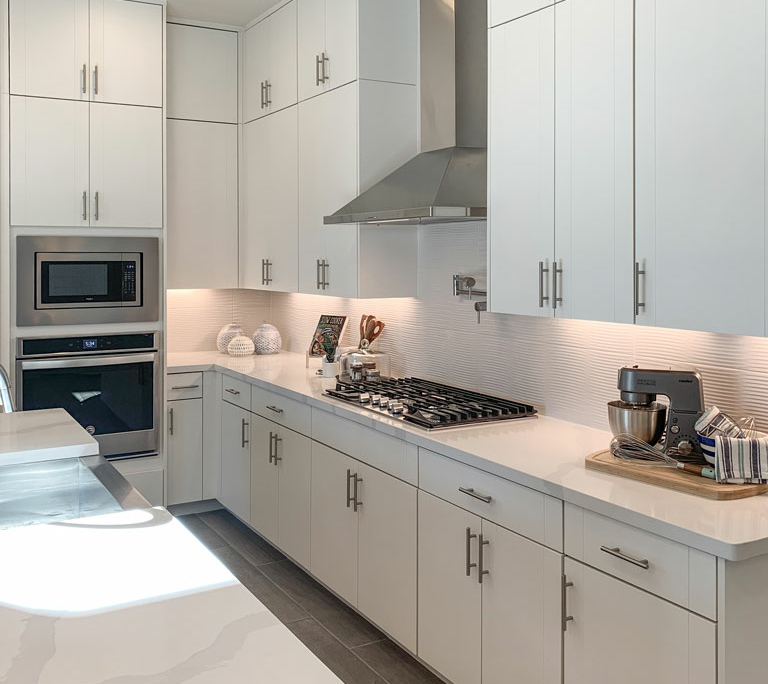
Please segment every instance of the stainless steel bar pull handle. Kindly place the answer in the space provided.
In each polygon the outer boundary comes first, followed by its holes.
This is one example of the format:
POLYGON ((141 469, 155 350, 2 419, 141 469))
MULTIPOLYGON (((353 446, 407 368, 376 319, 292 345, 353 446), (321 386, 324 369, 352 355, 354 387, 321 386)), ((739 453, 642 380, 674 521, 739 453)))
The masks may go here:
POLYGON ((648 559, 638 559, 621 552, 620 547, 611 547, 601 546, 600 550, 605 553, 612 556, 646 570, 650 569, 650 563, 648 559))
POLYGON ((94 217, 95 221, 99 221, 100 217, 100 192, 96 191, 94 196, 95 202, 95 206, 94 217))
POLYGON ((322 289, 327 290, 330 284, 328 278, 329 263, 325 260, 323 260, 322 265, 322 289))
POLYGON ((316 62, 315 66, 316 74, 316 86, 320 85, 325 81, 321 77, 320 71, 323 66, 323 60, 320 55, 316 55, 316 62))
POLYGON ((170 407, 169 412, 169 433, 172 437, 174 434, 174 409, 170 407))
POLYGON ((485 536, 481 533, 478 537, 478 583, 482 584, 484 575, 490 574, 489 570, 485 569, 484 564, 484 547, 491 543, 483 537, 485 536))
POLYGON ((272 105, 271 96, 271 83, 268 79, 265 83, 265 109, 272 105))
POLYGON ((270 405, 269 404, 266 408, 271 411, 278 414, 283 414, 284 410, 278 407, 270 405))
POLYGON ((197 389, 200 387, 199 384, 192 384, 194 385, 174 386, 170 387, 173 391, 182 390, 188 390, 197 389))
POLYGON ((260 105, 261 109, 265 109, 265 84, 263 80, 260 84, 260 105))
POLYGON ((646 270, 641 268, 641 264, 639 262, 635 262, 634 269, 634 294, 635 316, 639 316, 642 310, 646 309, 646 304, 643 297, 641 300, 640 277, 646 275, 646 270))
POLYGON ((278 456, 278 446, 283 440, 279 437, 278 433, 274 433, 274 465, 277 466, 282 459, 282 457, 278 456))
POLYGON ((359 483, 363 482, 363 478, 360 478, 355 472, 354 476, 353 505, 354 512, 357 512, 359 507, 360 507, 364 504, 359 500, 359 483))
POLYGON ((87 92, 87 64, 83 64, 81 71, 81 92, 86 95, 87 92))
POLYGON ((330 62, 330 58, 324 51, 322 54, 322 82, 324 83, 330 80, 330 67, 329 69, 330 62), (329 67, 326 71, 326 64, 329 67))
POLYGON ((351 493, 351 486, 352 478, 355 477, 352 473, 350 469, 347 469, 346 474, 347 481, 346 482, 346 507, 350 508, 354 500, 354 498, 351 493))
POLYGON ((545 296, 544 292, 545 286, 545 274, 549 274, 549 267, 545 267, 545 263, 541 260, 539 263, 539 308, 544 308, 545 303, 549 302, 549 296, 545 296))
POLYGON ((99 68, 97 64, 93 70, 93 91, 95 95, 99 95, 99 68))
POLYGON ((575 617, 568 615, 567 604, 567 589, 574 586, 573 582, 569 582, 566 576, 562 574, 561 581, 561 628, 563 632, 567 631, 568 622, 573 621, 575 617))
POLYGON ((231 394, 232 395, 236 396, 240 395, 240 391, 230 388, 226 388, 225 391, 226 392, 231 394))
POLYGON ((241 423, 241 445, 244 449, 249 442, 249 441, 246 437, 246 429, 249 425, 249 422, 242 418, 241 423))
POLYGON ((275 455, 273 449, 274 433, 270 431, 269 436, 268 462, 271 464, 275 455))
POLYGON ((468 578, 471 573, 471 569, 477 566, 477 564, 471 562, 471 540, 476 538, 478 535, 471 533, 471 528, 467 527, 465 533, 465 573, 468 578))
POLYGON ((262 258, 261 265, 262 285, 266 285, 266 260, 262 258))
POLYGON ((558 296, 558 277, 562 275, 563 271, 559 266, 557 262, 553 262, 553 279, 552 302, 552 306, 553 310, 557 309, 559 303, 563 302, 562 296, 558 296))
POLYGON ((265 275, 263 284, 270 285, 273 280, 271 277, 271 272, 272 262, 267 258, 264 263, 265 275))
POLYGON ((88 200, 87 195, 88 195, 87 191, 83 191, 82 196, 82 220, 87 222, 88 216, 88 200))
POLYGON ((316 289, 318 290, 322 289, 322 284, 320 272, 321 270, 321 260, 318 259, 316 263, 316 289))
POLYGON ((491 503, 493 499, 491 495, 484 495, 477 492, 473 488, 467 487, 459 487, 458 491, 485 503, 491 503))

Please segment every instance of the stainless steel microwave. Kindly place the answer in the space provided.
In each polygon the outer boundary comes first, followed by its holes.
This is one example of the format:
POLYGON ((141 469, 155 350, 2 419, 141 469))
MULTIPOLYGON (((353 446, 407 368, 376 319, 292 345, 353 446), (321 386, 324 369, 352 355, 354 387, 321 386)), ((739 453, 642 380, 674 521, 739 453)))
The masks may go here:
POLYGON ((17 302, 16 317, 18 326, 137 322, 157 322, 159 315, 158 240, 153 238, 133 238, 31 237, 17 237, 17 302))

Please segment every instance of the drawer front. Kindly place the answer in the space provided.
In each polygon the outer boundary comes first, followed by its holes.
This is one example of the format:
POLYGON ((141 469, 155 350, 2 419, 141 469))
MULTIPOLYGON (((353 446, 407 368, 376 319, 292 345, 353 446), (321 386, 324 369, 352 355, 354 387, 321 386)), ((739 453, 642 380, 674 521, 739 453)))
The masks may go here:
POLYGON ((490 0, 488 21, 490 27, 499 25, 555 4, 555 0, 490 0))
POLYGON ((602 571, 713 620, 716 620, 716 561, 715 557, 682 544, 584 509, 568 504, 565 513, 566 554, 602 571))
POLYGON ((202 398, 203 388, 203 375, 200 371, 196 373, 191 373, 169 374, 166 381, 166 396, 169 401, 183 399, 189 399, 202 398))
POLYGON ((418 484, 418 458, 415 448, 401 440, 355 422, 318 409, 312 408, 312 439, 414 485, 418 484))
POLYGON ((222 399, 230 403, 250 411, 251 405, 251 387, 250 383, 224 375, 222 383, 222 399))
POLYGON ((295 431, 308 436, 311 434, 311 406, 276 393, 254 386, 251 389, 251 408, 252 412, 295 431))
POLYGON ((419 448, 419 487, 424 490, 521 535, 561 552, 563 544, 562 511, 562 501, 422 448, 419 448))

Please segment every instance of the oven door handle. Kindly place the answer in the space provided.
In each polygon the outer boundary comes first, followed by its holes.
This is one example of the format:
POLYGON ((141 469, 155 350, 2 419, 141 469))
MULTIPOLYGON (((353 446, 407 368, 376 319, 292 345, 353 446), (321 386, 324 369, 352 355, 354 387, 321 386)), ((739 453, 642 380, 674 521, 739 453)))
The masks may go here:
POLYGON ((40 360, 21 360, 21 370, 34 370, 68 368, 80 368, 89 367, 122 365, 138 363, 153 363, 157 361, 158 354, 154 353, 147 353, 143 354, 126 354, 114 356, 92 357, 82 357, 62 359, 40 360))

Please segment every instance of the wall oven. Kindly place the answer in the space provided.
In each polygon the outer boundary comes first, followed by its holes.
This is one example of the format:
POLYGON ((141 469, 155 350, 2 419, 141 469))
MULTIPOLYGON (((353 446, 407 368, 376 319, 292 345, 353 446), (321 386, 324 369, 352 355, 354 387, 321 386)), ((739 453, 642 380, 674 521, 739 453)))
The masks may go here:
POLYGON ((154 333, 131 333, 76 337, 18 339, 17 345, 16 378, 17 403, 20 410, 63 408, 99 442, 101 455, 107 458, 137 457, 157 453, 159 446, 159 428, 161 404, 161 360, 154 333))
POLYGON ((153 238, 126 238, 34 237, 22 236, 17 238, 17 326, 136 322, 153 322, 159 319, 158 240, 153 238))

